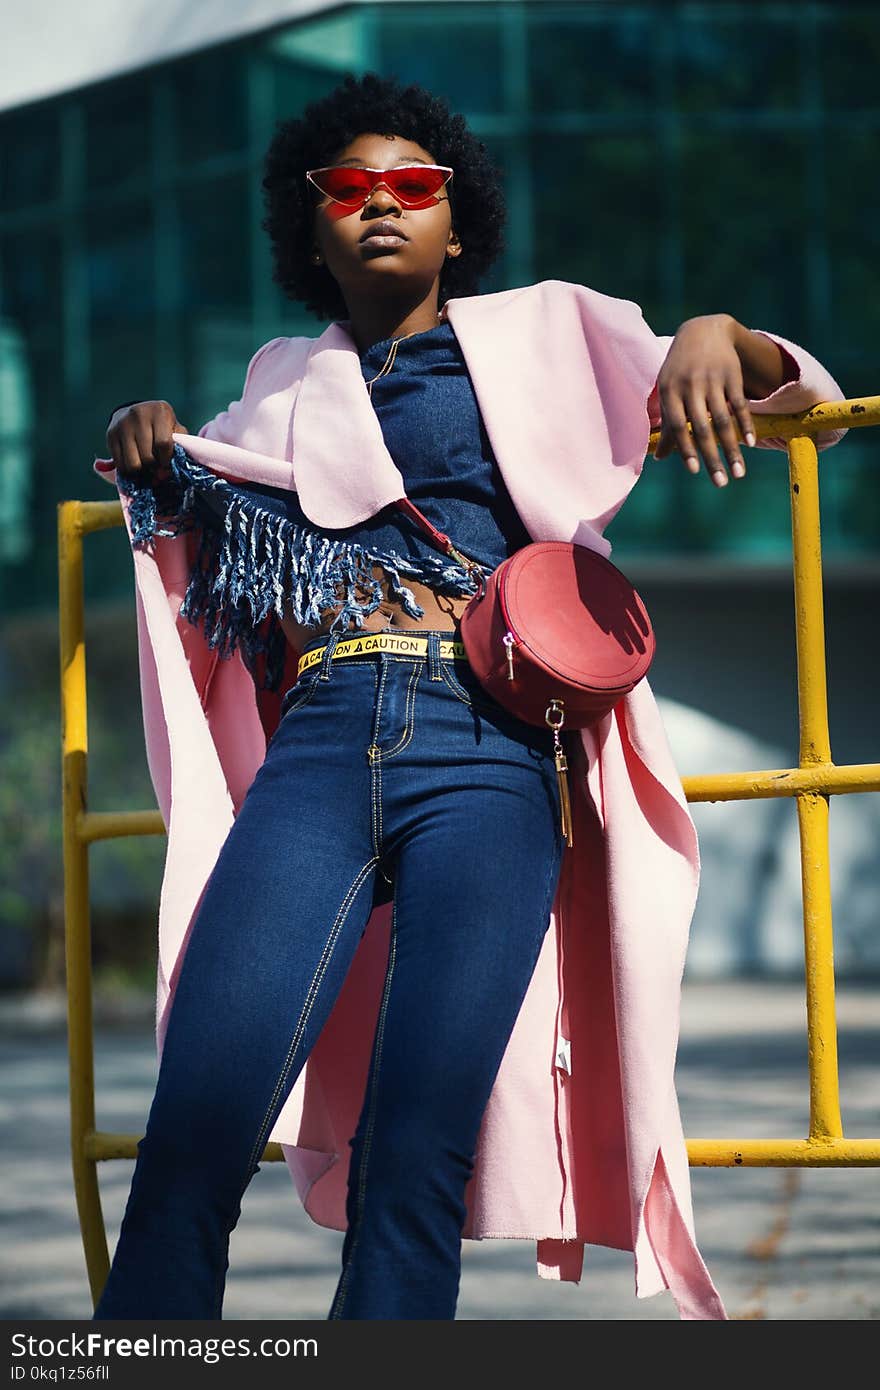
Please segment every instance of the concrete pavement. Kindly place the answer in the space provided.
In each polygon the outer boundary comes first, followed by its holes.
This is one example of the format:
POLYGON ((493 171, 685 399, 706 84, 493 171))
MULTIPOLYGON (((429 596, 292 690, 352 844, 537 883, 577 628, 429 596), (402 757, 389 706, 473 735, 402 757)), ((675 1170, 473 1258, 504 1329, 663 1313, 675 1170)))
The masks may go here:
MULTIPOLYGON (((738 1169, 693 1169, 693 1192, 699 1245, 732 1318, 782 1320, 871 1319, 880 1317, 880 1173, 877 1168, 840 1170, 738 1169)), ((71 1181, 68 1126, 67 1055, 62 1000, 0 1001, 0 1211, 4 1228, 0 1315, 4 1319, 87 1319, 91 1309, 71 1181)), ((688 1137, 805 1136, 809 1114, 803 986, 785 983, 712 981, 686 984, 677 1082, 688 1137)), ((241 1221, 232 1237, 224 1319, 324 1319, 338 1276, 342 1234, 319 1227, 304 1215, 284 1164, 264 1165, 246 1194, 241 1221)), ((459 1319, 522 1320, 675 1320, 676 1309, 668 1293, 643 1301, 634 1298, 631 1254, 589 1247, 580 1285, 541 1280, 536 1275, 534 1241, 464 1241, 459 1319)), ((141 1133, 157 1071, 147 1000, 126 1020, 96 1026, 96 1084, 98 1123, 103 1128, 141 1133)), ((838 986, 838 1009, 842 1107, 845 1132, 852 1137, 880 1136, 880 983, 838 986)), ((131 1176, 131 1161, 102 1163, 99 1178, 109 1241, 115 1242, 131 1176)))

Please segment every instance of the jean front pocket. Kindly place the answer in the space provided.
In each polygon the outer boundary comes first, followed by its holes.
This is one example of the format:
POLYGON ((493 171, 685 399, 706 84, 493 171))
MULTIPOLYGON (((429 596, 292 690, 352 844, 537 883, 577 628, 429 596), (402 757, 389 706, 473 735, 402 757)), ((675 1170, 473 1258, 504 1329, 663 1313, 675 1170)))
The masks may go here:
POLYGON ((520 718, 495 699, 484 687, 469 664, 461 663, 454 669, 452 662, 441 661, 441 674, 445 685, 477 716, 488 721, 500 731, 522 745, 530 747, 540 758, 553 757, 553 733, 549 726, 533 724, 520 718))
POLYGON ((279 719, 284 719, 288 714, 300 709, 311 700, 317 689, 321 671, 320 664, 312 671, 301 675, 294 684, 286 693, 282 701, 279 719))
POLYGON ((503 707, 485 690, 469 663, 459 663, 458 669, 449 661, 443 660, 440 664, 441 675, 446 684, 458 698, 475 710, 496 715, 504 713, 503 707))

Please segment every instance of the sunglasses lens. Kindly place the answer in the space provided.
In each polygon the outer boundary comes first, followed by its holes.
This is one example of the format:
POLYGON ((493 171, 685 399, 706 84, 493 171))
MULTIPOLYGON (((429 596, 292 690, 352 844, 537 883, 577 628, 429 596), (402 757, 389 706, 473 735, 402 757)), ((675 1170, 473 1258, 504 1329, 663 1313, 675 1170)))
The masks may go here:
POLYGON ((365 200, 371 185, 371 176, 363 169, 338 166, 320 171, 312 176, 313 181, 322 193, 345 204, 357 206, 365 200))
POLYGON ((414 204, 425 201, 438 192, 446 180, 444 171, 409 167, 386 172, 385 179, 395 196, 405 203, 414 204))
POLYGON ((387 170, 380 174, 356 167, 336 166, 318 172, 311 177, 322 193, 347 206, 357 207, 363 204, 376 182, 386 183, 396 198, 405 206, 415 206, 426 201, 436 194, 446 181, 448 175, 441 170, 411 166, 387 170))

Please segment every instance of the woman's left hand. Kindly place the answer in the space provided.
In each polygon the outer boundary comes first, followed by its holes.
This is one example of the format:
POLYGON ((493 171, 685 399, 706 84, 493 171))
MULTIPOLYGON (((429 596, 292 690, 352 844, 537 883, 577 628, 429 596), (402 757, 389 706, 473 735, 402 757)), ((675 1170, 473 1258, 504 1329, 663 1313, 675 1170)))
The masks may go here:
POLYGON ((659 459, 678 447, 691 473, 700 472, 699 448, 712 481, 718 486, 727 485, 728 475, 712 430, 717 433, 734 477, 744 477, 745 467, 735 426, 736 421, 747 445, 755 444, 754 426, 745 396, 742 366, 735 343, 736 321, 730 314, 712 314, 689 319, 679 327, 656 380, 661 412, 661 433, 653 456, 659 459))

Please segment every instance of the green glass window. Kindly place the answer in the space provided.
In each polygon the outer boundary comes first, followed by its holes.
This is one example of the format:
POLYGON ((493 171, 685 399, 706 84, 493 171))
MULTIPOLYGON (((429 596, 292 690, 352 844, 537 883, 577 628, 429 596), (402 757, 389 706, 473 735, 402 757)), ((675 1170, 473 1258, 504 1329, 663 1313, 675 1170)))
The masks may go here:
POLYGON ((628 122, 651 114, 656 79, 648 57, 655 45, 655 18, 652 5, 595 6, 545 3, 528 6, 529 107, 536 115, 590 111, 628 122))
POLYGON ((0 118, 0 216, 22 208, 51 202, 60 195, 61 163, 59 140, 59 117, 57 104, 51 103, 9 113, 0 118))
MULTIPOLYGON (((106 416, 113 404, 139 394, 169 398, 192 429, 238 397, 248 360, 260 343, 281 333, 318 335, 324 326, 274 287, 262 217, 261 164, 275 125, 336 85, 344 71, 379 70, 437 93, 463 114, 502 171, 509 211, 505 253, 480 285, 484 294, 546 278, 569 279, 639 303, 655 332, 670 334, 691 315, 726 310, 745 323, 801 342, 827 365, 850 396, 876 394, 880 377, 880 263, 876 254, 873 176, 880 110, 873 81, 880 56, 880 11, 858 2, 832 6, 630 2, 404 3, 390 1, 335 9, 0 115, 0 581, 18 603, 55 602, 55 503, 61 496, 108 497, 88 465, 105 447, 106 416)), ((790 542, 785 455, 750 450, 748 482, 719 492, 673 459, 646 462, 643 476, 609 531, 617 555, 707 555, 788 563, 790 542)), ((825 558, 877 552, 880 541, 876 430, 851 433, 821 464, 825 558)), ((129 583, 122 554, 118 581, 129 583)))
POLYGON ((408 83, 414 82, 427 87, 448 101, 454 109, 463 109, 471 113, 494 113, 503 109, 506 67, 501 22, 503 15, 495 6, 454 6, 454 15, 447 4, 418 4, 377 7, 376 45, 380 69, 408 83))
POLYGON ((238 46, 225 45, 174 64, 169 73, 168 96, 172 114, 173 152, 176 165, 183 170, 226 153, 247 150, 249 132, 247 104, 247 65, 238 46))
POLYGON ((92 390, 106 412, 118 401, 140 396, 148 399, 156 389, 155 334, 155 277, 153 227, 155 212, 152 202, 147 199, 118 207, 110 217, 98 206, 93 206, 86 218, 86 259, 89 323, 88 349, 92 390))
POLYGON ((135 190, 149 184, 151 172, 151 78, 132 73, 124 78, 101 84, 82 98, 85 121, 85 180, 92 197, 103 191, 113 192, 119 185, 131 184, 135 190))
POLYGON ((646 311, 660 299, 660 258, 652 225, 656 216, 656 201, 650 189, 652 172, 657 166, 659 154, 651 131, 637 133, 533 135, 529 142, 534 240, 534 279, 552 278, 580 282, 609 295, 636 300, 646 311))
POLYGON ((817 72, 824 108, 829 114, 835 111, 864 115, 872 111, 875 130, 878 113, 876 94, 877 73, 880 69, 880 29, 876 7, 872 4, 816 5, 813 20, 816 29, 811 37, 813 49, 821 58, 817 72))
POLYGON ((769 115, 788 117, 798 112, 802 97, 801 38, 804 26, 797 22, 804 6, 743 4, 721 6, 707 3, 676 6, 674 15, 662 6, 654 7, 659 23, 670 27, 675 79, 674 103, 677 110, 702 122, 740 113, 762 125, 769 115))
POLYGON ((55 585, 56 551, 54 532, 53 483, 59 472, 70 465, 66 455, 59 459, 59 440, 64 438, 65 422, 62 347, 63 312, 60 238, 55 227, 0 236, 0 513, 0 591, 7 602, 21 599, 29 606, 43 604, 55 585), (48 498, 37 486, 38 478, 48 481, 48 498))

